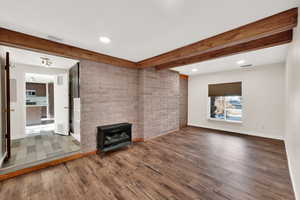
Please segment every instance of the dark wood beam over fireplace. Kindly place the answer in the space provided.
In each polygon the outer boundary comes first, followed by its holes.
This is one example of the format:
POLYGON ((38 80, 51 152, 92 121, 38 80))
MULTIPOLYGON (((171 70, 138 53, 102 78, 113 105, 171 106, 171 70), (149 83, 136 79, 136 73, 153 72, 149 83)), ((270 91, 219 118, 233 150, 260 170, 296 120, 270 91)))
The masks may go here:
POLYGON ((293 37, 293 32, 294 31, 291 30, 273 35, 259 39, 244 43, 229 47, 209 52, 190 57, 177 60, 156 66, 156 68, 160 70, 165 69, 196 63, 214 59, 227 56, 233 55, 246 52, 257 50, 284 44, 291 42, 293 37))
POLYGON ((291 9, 271 16, 243 26, 197 42, 174 50, 145 60, 139 62, 135 62, 95 52, 72 46, 56 42, 33 36, 18 32, 6 29, 0 27, 0 44, 25 49, 76 59, 81 59, 104 63, 122 67, 137 68, 155 67, 160 70, 207 60, 249 51, 256 50, 273 46, 284 44, 292 41, 292 29, 297 26, 298 8, 293 8, 291 9))
POLYGON ((119 58, 114 57, 107 55, 91 51, 76 47, 56 42, 37 37, 18 32, 5 29, 0 27, 0 44, 25 49, 51 54, 68 58, 79 59, 83 59, 98 62, 119 66, 123 67, 136 68, 136 63, 134 62, 119 58))
MULTIPOLYGON (((288 10, 263 19, 257 21, 240 27, 220 34, 200 41, 183 47, 148 59, 142 61, 138 63, 139 68, 153 67, 160 66, 166 66, 157 68, 167 68, 168 63, 177 62, 175 61, 186 59, 187 64, 189 58, 192 59, 199 55, 211 52, 226 50, 230 47, 234 47, 235 46, 241 48, 244 44, 248 44, 253 41, 259 46, 257 48, 260 48, 261 43, 256 41, 262 38, 266 38, 270 39, 273 35, 276 39, 277 34, 291 30, 297 25, 298 8, 295 8, 288 10)), ((253 50, 257 49, 253 46, 253 50)), ((241 49, 241 53, 245 51, 241 49)), ((174 65, 170 64, 169 66, 171 67, 174 65)))

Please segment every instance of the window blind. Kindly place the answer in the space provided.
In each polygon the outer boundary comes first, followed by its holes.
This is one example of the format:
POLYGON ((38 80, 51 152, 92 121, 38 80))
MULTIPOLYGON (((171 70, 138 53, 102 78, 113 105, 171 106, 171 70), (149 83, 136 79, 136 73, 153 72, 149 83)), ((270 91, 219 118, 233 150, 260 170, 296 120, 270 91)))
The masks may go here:
POLYGON ((231 83, 213 84, 209 84, 208 87, 208 96, 242 96, 242 82, 233 82, 231 83))

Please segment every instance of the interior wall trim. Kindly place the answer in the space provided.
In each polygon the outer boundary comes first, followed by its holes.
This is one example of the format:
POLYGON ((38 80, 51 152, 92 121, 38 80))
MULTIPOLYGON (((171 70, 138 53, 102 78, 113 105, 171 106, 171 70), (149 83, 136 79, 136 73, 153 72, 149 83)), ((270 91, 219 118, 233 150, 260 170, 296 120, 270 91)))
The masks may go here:
POLYGON ((144 142, 150 141, 156 138, 158 138, 166 135, 175 133, 181 130, 180 129, 180 128, 172 130, 165 132, 164 132, 159 135, 152 137, 148 138, 144 138, 144 142))
POLYGON ((285 143, 285 147, 287 158, 288 166, 291 180, 295 195, 297 197, 299 196, 298 191, 298 190, 295 186, 295 180, 294 169, 292 168, 292 164, 290 158, 290 156, 287 144, 288 143, 284 142, 285 143))
POLYGON ((259 133, 255 132, 255 135, 253 132, 249 131, 239 131, 239 132, 235 130, 219 128, 217 129, 213 127, 207 126, 198 125, 192 124, 188 124, 188 127, 190 127, 203 128, 212 130, 223 131, 236 134, 245 135, 256 137, 272 139, 277 140, 283 140, 284 142, 284 138, 283 137, 273 136, 266 136, 262 133, 259 133))
POLYGON ((5 174, 0 175, 0 181, 2 181, 8 179, 25 174, 42 169, 58 165, 63 163, 81 158, 88 156, 93 155, 97 153, 97 151, 90 151, 92 152, 83 153, 79 153, 62 158, 44 163, 31 167, 30 167, 5 174))
MULTIPOLYGON (((14 172, 12 172, 5 174, 0 175, 0 181, 8 179, 25 174, 42 169, 54 166, 70 161, 78 159, 99 153, 99 151, 98 150, 94 150, 94 151, 78 153, 73 155, 62 158, 44 163, 34 166, 23 169, 18 170, 14 172)), ((135 138, 134 137, 133 142, 136 143, 144 142, 144 138, 135 138)))
POLYGON ((134 138, 133 141, 135 143, 144 142, 144 138, 134 138))
POLYGON ((180 78, 186 80, 188 80, 189 75, 188 77, 188 75, 180 74, 180 78))

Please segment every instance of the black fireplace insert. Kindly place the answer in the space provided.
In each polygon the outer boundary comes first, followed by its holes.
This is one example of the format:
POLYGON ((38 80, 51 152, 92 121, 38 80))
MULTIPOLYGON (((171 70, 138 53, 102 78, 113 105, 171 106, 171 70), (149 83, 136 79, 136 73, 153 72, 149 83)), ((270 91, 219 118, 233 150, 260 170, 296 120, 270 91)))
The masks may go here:
POLYGON ((120 148, 132 144, 132 124, 128 123, 119 123, 121 124, 106 125, 97 127, 97 148, 102 152, 106 152, 120 148))

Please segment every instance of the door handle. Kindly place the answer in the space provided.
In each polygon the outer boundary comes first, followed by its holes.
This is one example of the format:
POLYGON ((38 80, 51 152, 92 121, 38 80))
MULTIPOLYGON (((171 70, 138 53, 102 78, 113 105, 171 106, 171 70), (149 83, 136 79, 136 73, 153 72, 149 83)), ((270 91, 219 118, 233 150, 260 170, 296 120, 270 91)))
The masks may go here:
POLYGON ((69 107, 64 107, 64 109, 69 109, 69 107))

